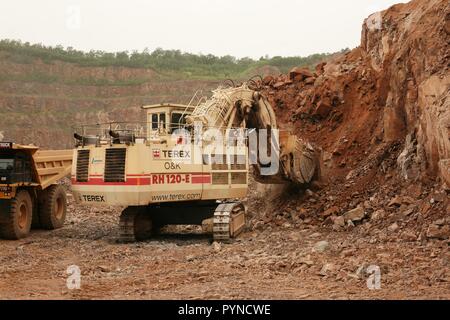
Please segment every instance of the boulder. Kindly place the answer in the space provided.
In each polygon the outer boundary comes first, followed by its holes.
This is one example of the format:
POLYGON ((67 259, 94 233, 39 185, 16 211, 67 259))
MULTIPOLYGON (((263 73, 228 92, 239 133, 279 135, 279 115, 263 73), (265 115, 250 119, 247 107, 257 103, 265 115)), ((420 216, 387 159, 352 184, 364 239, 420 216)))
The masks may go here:
POLYGON ((328 117, 332 110, 332 106, 327 101, 321 100, 318 104, 313 113, 313 115, 319 116, 320 118, 324 119, 328 117))
POLYGON ((311 77, 306 79, 305 78, 304 83, 307 85, 311 85, 315 83, 316 79, 317 78, 311 77))
POLYGON ((320 215, 325 218, 326 218, 333 215, 337 215, 340 211, 339 207, 335 206, 334 206, 330 208, 325 211, 320 215))
POLYGON ((317 64, 315 70, 316 70, 316 74, 320 76, 321 75, 325 72, 324 68, 327 63, 326 62, 322 62, 322 63, 317 64))
POLYGON ((269 75, 265 77, 264 77, 263 81, 264 85, 269 85, 273 83, 274 79, 274 77, 269 75))
POLYGON ((388 205, 388 207, 400 207, 402 203, 402 197, 398 196, 397 196, 392 199, 391 200, 388 205))
POLYGON ((215 241, 214 241, 212 245, 213 250, 216 252, 220 252, 221 250, 221 244, 215 241))
POLYGON ((393 232, 397 231, 399 227, 397 223, 395 223, 391 224, 388 228, 388 231, 393 232))
POLYGON ((357 221, 361 221, 365 216, 365 212, 363 208, 362 207, 358 207, 356 208, 351 210, 345 213, 344 216, 343 215, 345 221, 350 221, 354 222, 357 221))
POLYGON ((286 85, 286 83, 284 82, 278 81, 280 82, 277 82, 272 86, 277 89, 282 87, 286 85))
POLYGON ((426 236, 429 238, 433 239, 437 239, 444 240, 449 239, 450 235, 450 227, 447 225, 441 227, 435 224, 433 224, 429 226, 426 236))
POLYGON ((325 251, 329 248, 329 244, 328 241, 318 241, 314 246, 314 251, 320 253, 324 252, 325 251))
POLYGON ((340 227, 344 227, 345 225, 345 220, 343 216, 335 217, 333 221, 335 226, 340 227))
POLYGON ((314 75, 309 69, 296 67, 292 69, 289 74, 290 79, 294 81, 302 81, 308 78, 314 77, 314 75))

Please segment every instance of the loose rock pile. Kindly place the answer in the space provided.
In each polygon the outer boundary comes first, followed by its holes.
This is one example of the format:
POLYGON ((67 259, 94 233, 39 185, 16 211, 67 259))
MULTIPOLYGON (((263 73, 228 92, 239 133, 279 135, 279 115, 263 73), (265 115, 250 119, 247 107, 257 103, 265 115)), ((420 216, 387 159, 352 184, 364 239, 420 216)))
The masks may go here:
POLYGON ((263 229, 266 223, 288 228, 309 225, 321 225, 336 231, 353 230, 376 241, 449 241, 450 215, 450 131, 450 106, 448 89, 450 84, 448 41, 448 13, 450 6, 447 1, 432 1, 416 0, 406 4, 399 4, 381 13, 380 27, 376 29, 365 22, 360 47, 318 65, 314 71, 296 67, 287 75, 265 77, 261 83, 264 92, 276 109, 277 116, 286 128, 291 128, 300 136, 322 149, 322 180, 310 186, 310 190, 300 190, 282 193, 270 208, 276 212, 256 215, 253 220, 255 229, 263 229))

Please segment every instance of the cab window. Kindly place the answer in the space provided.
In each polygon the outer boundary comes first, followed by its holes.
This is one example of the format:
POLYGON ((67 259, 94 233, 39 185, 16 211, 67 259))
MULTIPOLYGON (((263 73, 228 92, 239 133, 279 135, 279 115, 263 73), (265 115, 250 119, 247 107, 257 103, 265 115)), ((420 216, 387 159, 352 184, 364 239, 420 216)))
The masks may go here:
POLYGON ((24 166, 23 165, 23 160, 20 158, 19 158, 15 160, 15 169, 18 171, 22 171, 24 166))
POLYGON ((154 113, 156 114, 152 114, 151 118, 152 126, 151 124, 152 130, 157 130, 160 128, 165 129, 166 127, 166 117, 165 113, 154 113))
POLYGON ((182 127, 186 124, 186 114, 181 113, 177 112, 173 112, 171 118, 171 131, 178 129, 182 127))
POLYGON ((165 129, 166 129, 166 114, 164 113, 160 113, 159 118, 159 122, 162 128, 165 129))
POLYGON ((5 170, 12 169, 14 165, 14 159, 0 159, 0 170, 5 170))
POLYGON ((158 128, 158 114, 152 114, 151 120, 152 124, 152 128, 153 130, 157 130, 158 128))

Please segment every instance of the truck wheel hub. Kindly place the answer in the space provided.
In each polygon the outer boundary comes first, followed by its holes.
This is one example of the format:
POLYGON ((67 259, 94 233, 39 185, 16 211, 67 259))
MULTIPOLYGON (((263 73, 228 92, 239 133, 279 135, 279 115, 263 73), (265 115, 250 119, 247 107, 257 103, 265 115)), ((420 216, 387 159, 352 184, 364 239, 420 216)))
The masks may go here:
POLYGON ((56 201, 55 216, 58 220, 62 219, 64 211, 64 205, 63 200, 60 196, 56 201))
POLYGON ((25 203, 22 203, 20 206, 19 210, 18 225, 20 229, 25 229, 27 224, 28 217, 27 212, 27 207, 25 203))

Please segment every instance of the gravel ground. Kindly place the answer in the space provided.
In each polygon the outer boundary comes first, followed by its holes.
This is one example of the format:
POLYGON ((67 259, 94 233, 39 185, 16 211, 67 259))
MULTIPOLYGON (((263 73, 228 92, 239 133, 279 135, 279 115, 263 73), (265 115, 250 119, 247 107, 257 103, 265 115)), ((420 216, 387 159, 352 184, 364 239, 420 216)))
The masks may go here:
POLYGON ((449 253, 447 241, 410 242, 385 240, 373 242, 370 237, 363 237, 357 232, 338 232, 312 224, 304 224, 300 227, 267 225, 263 230, 256 229, 245 233, 237 240, 230 244, 212 243, 209 236, 193 228, 175 228, 154 239, 142 243, 128 244, 116 244, 118 219, 120 210, 116 208, 102 209, 70 206, 66 226, 62 229, 54 231, 34 231, 29 238, 19 241, 0 241, 0 299, 7 299, 361 299, 450 299, 449 253), (67 267, 77 265, 81 271, 81 288, 72 290, 67 288, 67 267), (380 289, 376 289, 375 273, 370 273, 370 265, 380 272, 380 289))

